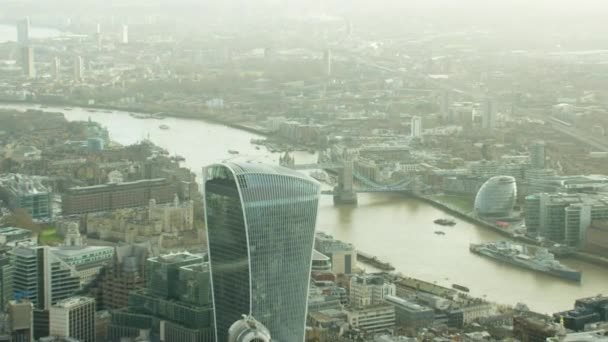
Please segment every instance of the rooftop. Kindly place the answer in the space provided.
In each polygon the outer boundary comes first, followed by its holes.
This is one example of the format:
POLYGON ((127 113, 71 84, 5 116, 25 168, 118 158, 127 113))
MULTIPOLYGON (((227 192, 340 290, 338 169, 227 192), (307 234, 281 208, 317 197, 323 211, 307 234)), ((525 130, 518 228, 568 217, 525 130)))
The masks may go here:
POLYGON ((0 235, 6 235, 4 236, 15 235, 28 234, 32 234, 31 230, 21 228, 13 227, 3 227, 5 228, 0 228, 0 235))
POLYGON ((139 185, 145 184, 154 185, 161 185, 166 183, 166 180, 163 178, 158 178, 156 179, 144 179, 131 182, 120 183, 114 184, 105 184, 83 187, 74 187, 69 189, 67 193, 73 194, 81 192, 98 191, 105 191, 111 189, 135 187, 139 185))
POLYGON ((424 306, 419 305, 398 297, 388 295, 390 296, 386 296, 386 301, 389 303, 397 305, 402 307, 410 311, 417 311, 421 312, 426 311, 432 311, 432 309, 424 306))
POLYGON ((85 255, 101 251, 112 251, 115 249, 110 246, 92 246, 74 247, 70 247, 61 246, 57 247, 50 247, 52 253, 58 256, 67 258, 85 255))
POLYGON ((78 296, 74 296, 76 297, 71 297, 60 301, 53 305, 53 307, 66 308, 70 308, 81 305, 86 304, 93 302, 94 304, 95 300, 95 299, 90 297, 78 296))
POLYGON ((548 338, 547 341, 552 342, 558 342, 556 341, 565 342, 582 342, 589 341, 608 342, 608 331, 604 330, 597 330, 593 331, 574 333, 566 334, 564 337, 560 336, 548 338))
POLYGON ((163 255, 156 257, 150 258, 147 260, 159 263, 169 264, 178 263, 186 261, 194 261, 198 259, 203 260, 203 255, 199 254, 194 254, 187 252, 177 252, 175 253, 171 253, 163 255))

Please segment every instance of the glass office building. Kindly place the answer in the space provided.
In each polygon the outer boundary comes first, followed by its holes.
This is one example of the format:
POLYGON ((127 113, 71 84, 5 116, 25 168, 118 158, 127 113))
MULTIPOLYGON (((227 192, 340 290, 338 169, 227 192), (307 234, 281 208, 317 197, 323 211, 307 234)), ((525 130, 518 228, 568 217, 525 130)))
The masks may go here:
POLYGON ((517 198, 516 179, 510 176, 497 176, 491 178, 482 185, 476 196, 474 205, 476 213, 481 217, 496 218, 505 218, 510 216, 517 198))
POLYGON ((277 166, 249 163, 227 163, 208 167, 205 171, 205 208, 215 314, 217 341, 227 341, 229 327, 245 315, 251 315, 268 328, 274 340, 281 342, 304 341, 305 323, 311 262, 320 188, 319 184, 309 177, 292 170, 277 166))

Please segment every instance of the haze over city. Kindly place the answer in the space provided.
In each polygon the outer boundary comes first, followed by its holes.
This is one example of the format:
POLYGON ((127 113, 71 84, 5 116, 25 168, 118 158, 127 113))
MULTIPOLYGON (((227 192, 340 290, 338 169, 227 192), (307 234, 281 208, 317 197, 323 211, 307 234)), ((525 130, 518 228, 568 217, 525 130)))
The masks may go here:
POLYGON ((0 341, 320 342, 473 341, 608 341, 608 171, 608 3, 601 0, 424 0, 257 0, 3 0, 0 9, 0 341))

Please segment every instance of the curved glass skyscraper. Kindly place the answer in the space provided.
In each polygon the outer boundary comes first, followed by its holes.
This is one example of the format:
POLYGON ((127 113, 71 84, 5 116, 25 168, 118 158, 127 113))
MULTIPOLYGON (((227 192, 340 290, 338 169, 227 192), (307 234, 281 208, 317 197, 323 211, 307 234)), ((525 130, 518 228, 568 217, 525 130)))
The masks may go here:
POLYGON ((510 176, 496 176, 491 178, 482 185, 476 196, 474 205, 475 211, 478 215, 483 217, 502 218, 508 217, 511 213, 517 198, 516 179, 510 176))
POLYGON ((309 280, 320 187, 318 183, 305 175, 283 167, 249 163, 226 163, 208 167, 205 171, 204 193, 208 243, 215 313, 217 341, 227 341, 229 327, 245 315, 251 315, 268 328, 274 340, 281 342, 304 341, 309 280))

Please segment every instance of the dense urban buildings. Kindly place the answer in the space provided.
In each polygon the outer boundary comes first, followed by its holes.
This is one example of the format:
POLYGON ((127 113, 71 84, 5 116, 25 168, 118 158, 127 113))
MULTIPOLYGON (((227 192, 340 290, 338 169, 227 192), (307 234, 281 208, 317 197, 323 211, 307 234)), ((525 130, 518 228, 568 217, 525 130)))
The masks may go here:
POLYGON ((204 256, 188 253, 175 253, 149 258, 146 263, 146 287, 129 293, 128 306, 120 310, 112 311, 112 321, 109 327, 108 336, 111 341, 122 341, 122 338, 136 338, 141 335, 143 331, 147 331, 152 338, 170 342, 190 341, 195 342, 215 342, 209 268, 204 256))
POLYGON ((605 4, 554 2, 549 3, 460 1, 437 7, 437 0, 418 2, 379 0, 362 7, 358 2, 260 1, 160 1, 144 8, 138 1, 123 1, 119 5, 62 1, 3 1, 0 16, 0 180, 0 340, 52 342, 86 340, 115 341, 211 342, 217 338, 238 342, 307 340, 311 342, 480 341, 606 341, 608 325, 606 297, 595 295, 605 290, 608 260, 608 154, 607 57, 600 28, 605 27, 605 4), (528 266, 517 269, 482 259, 462 242, 497 248, 528 266), (221 177, 200 177, 201 166, 221 162, 215 169, 221 177), (577 285, 551 275, 548 269, 572 275, 577 285), (290 170, 262 166, 258 161, 274 163, 280 154, 279 163, 290 170), (301 172, 323 183, 320 199, 318 186, 301 172), (318 232, 313 236, 318 204, 318 232))
POLYGON ((163 179, 148 179, 127 183, 100 185, 88 187, 70 188, 62 198, 63 202, 63 215, 70 215, 105 211, 123 208, 142 206, 147 205, 152 198, 159 204, 173 201, 176 191, 172 184, 163 179))
POLYGON ((205 171, 205 182, 204 186, 210 263, 211 267, 215 310, 216 332, 218 340, 226 340, 229 327, 244 315, 251 315, 268 328, 274 339, 289 341, 303 341, 306 315, 306 306, 318 202, 320 188, 318 183, 300 173, 281 167, 250 163, 227 163, 208 167, 205 171))
POLYGON ((111 261, 105 268, 99 279, 99 307, 107 309, 117 309, 127 307, 129 293, 145 286, 145 264, 147 259, 152 256, 151 247, 149 243, 138 244, 124 245, 115 247, 113 257, 111 261))
POLYGON ((0 175, 0 198, 10 209, 20 208, 24 209, 35 219, 48 219, 52 217, 51 202, 51 193, 47 186, 43 184, 44 178, 17 174, 8 174, 6 175, 0 175))

